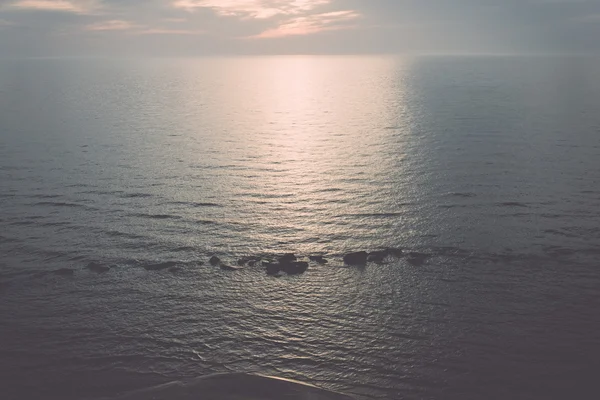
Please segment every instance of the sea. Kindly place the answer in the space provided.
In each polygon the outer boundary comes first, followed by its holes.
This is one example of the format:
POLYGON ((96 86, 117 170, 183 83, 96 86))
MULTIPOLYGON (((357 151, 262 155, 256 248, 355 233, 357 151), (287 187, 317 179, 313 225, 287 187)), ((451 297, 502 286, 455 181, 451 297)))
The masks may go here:
POLYGON ((505 56, 284 56, 169 59, 85 58, 1 59, 0 63, 0 397, 5 400, 40 399, 52 400, 111 399, 129 392, 217 373, 251 373, 292 379, 354 396, 358 400, 600 399, 600 58, 588 56, 505 56), (243 257, 272 261, 286 252, 311 263, 305 274, 268 276, 261 262, 243 264, 243 257), (347 265, 342 258, 349 252, 387 250, 390 256, 362 265, 347 265), (238 271, 209 264, 213 255, 229 266, 243 265, 238 271), (323 256, 327 263, 309 261, 308 256, 323 256))

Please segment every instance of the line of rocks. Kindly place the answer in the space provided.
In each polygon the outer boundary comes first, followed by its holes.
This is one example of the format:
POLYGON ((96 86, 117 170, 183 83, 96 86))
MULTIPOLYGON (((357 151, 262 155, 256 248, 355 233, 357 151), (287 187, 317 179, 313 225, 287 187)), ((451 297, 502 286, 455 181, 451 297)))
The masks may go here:
MULTIPOLYGON (((309 269, 309 261, 300 260, 294 253, 288 253, 274 258, 259 256, 246 256, 237 260, 237 265, 231 265, 224 262, 214 254, 208 261, 211 266, 218 267, 225 271, 238 271, 248 267, 253 267, 260 265, 265 268, 267 275, 274 276, 279 276, 283 273, 290 275, 301 275, 309 269)), ((363 251, 347 253, 343 257, 344 264, 350 266, 364 266, 370 262, 380 264, 385 263, 388 259, 405 257, 408 263, 414 266, 424 265, 430 255, 424 253, 414 252, 406 253, 396 247, 369 252, 363 251)), ((143 268, 149 271, 159 271, 167 269, 172 272, 177 272, 181 270, 179 262, 170 261, 161 263, 144 265, 143 268)), ((114 267, 92 262, 85 267, 92 272, 99 273, 106 273, 114 267)), ((311 255, 307 257, 310 262, 321 265, 328 264, 328 260, 322 255, 311 255)), ((74 269, 64 268, 52 272, 58 275, 73 275, 74 269)), ((196 265, 203 265, 204 263, 200 261, 196 265)))
POLYGON ((355 252, 346 254, 343 258, 345 264, 350 265, 365 265, 369 262, 380 263, 384 263, 388 258, 392 257, 396 258, 403 257, 404 253, 401 249, 393 248, 389 248, 387 249, 374 251, 369 253, 365 251, 355 252))
MULTIPOLYGON (((258 257, 245 257, 238 260, 238 267, 234 267, 224 264, 217 256, 213 256, 210 260, 211 265, 220 267, 225 270, 237 270, 246 266, 254 266, 261 262, 268 275, 277 276, 283 273, 290 275, 297 275, 305 273, 309 267, 309 262, 299 260, 297 256, 292 253, 288 253, 273 259, 258 257)), ((402 249, 394 248, 387 248, 387 249, 368 252, 364 251, 348 253, 343 258, 344 264, 351 266, 363 266, 370 262, 381 264, 390 258, 398 258, 406 256, 408 262, 414 265, 422 265, 428 256, 424 254, 412 252, 405 254, 402 249)), ((324 265, 329 262, 324 256, 318 255, 312 255, 307 258, 317 264, 324 265)))

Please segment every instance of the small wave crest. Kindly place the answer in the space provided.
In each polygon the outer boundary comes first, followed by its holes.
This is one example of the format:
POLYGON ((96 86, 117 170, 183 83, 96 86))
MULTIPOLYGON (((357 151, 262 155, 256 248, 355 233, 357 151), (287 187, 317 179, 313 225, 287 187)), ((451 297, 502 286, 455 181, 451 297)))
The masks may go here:
POLYGON ((175 381, 148 389, 132 392, 117 398, 116 400, 139 400, 151 398, 158 400, 186 400, 196 398, 201 398, 227 400, 277 400, 281 399, 298 400, 308 399, 323 400, 354 400, 350 396, 316 387, 296 381, 268 376, 238 373, 230 374, 216 374, 198 378, 187 382, 175 381))
POLYGON ((131 216, 150 219, 160 220, 164 220, 169 219, 178 220, 182 218, 183 217, 175 215, 169 214, 155 214, 137 213, 133 213, 135 214, 130 214, 131 216))
POLYGON ((500 202, 502 203, 497 203, 497 206, 504 207, 514 207, 529 208, 529 206, 527 204, 519 202, 500 202))

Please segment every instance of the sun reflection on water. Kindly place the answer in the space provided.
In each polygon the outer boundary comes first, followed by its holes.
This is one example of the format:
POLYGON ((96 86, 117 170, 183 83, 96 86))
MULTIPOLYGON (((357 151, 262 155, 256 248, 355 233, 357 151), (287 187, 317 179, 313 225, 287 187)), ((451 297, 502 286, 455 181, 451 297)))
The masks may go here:
POLYGON ((331 239, 348 237, 349 228, 364 236, 377 234, 377 227, 368 224, 365 216, 362 226, 356 225, 356 216, 390 212, 389 188, 371 186, 370 181, 381 180, 381 175, 397 173, 395 159, 400 156, 401 148, 389 144, 390 127, 394 127, 394 134, 406 134, 410 127, 398 110, 405 108, 403 92, 399 88, 405 81, 402 72, 410 67, 410 62, 392 58, 314 57, 311 56, 249 58, 237 64, 238 72, 233 81, 224 83, 221 89, 235 96, 231 109, 221 111, 235 116, 235 124, 229 123, 224 134, 233 139, 224 159, 237 160, 237 167, 247 170, 247 174, 227 174, 226 178, 235 189, 240 218, 249 218, 252 222, 237 220, 248 228, 248 234, 264 238, 266 247, 273 245, 293 249, 322 249, 331 239))

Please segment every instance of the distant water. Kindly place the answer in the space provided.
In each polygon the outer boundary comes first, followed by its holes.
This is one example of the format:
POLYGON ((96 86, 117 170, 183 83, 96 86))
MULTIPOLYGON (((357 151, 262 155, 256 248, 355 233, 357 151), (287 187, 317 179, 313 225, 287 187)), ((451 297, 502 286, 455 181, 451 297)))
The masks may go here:
POLYGON ((600 59, 582 57, 436 57, 409 59, 368 57, 269 57, 184 60, 29 60, 0 62, 0 387, 3 399, 91 399, 219 372, 252 372, 289 378, 355 395, 359 399, 597 399, 600 343, 600 59), (326 255, 329 265, 312 264, 303 276, 272 278, 257 266, 232 273, 204 263, 214 254, 231 263, 246 255, 268 256, 287 252, 326 255), (428 255, 422 264, 401 258, 362 267, 345 267, 340 259, 346 251, 399 247, 428 255), (85 267, 91 263, 112 268, 103 274, 85 267), (149 271, 143 267, 163 263, 176 268, 149 271))

